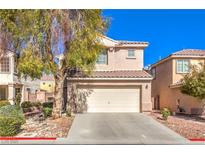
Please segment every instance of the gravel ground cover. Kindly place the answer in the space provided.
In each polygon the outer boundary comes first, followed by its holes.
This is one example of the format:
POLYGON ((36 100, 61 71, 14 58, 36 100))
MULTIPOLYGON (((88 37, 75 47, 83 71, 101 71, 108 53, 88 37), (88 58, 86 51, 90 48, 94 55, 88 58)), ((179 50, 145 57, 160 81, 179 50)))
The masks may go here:
POLYGON ((49 118, 40 122, 41 121, 36 121, 31 118, 32 119, 27 119, 26 123, 22 126, 22 131, 15 137, 47 137, 62 138, 67 137, 68 133, 73 121, 74 117, 65 117, 67 116, 56 119, 49 118))
POLYGON ((161 114, 159 113, 153 113, 153 112, 148 115, 152 117, 154 117, 153 118, 171 129, 188 139, 205 139, 205 120, 200 119, 195 117, 191 117, 183 115, 171 116, 169 116, 167 121, 162 120, 161 114))

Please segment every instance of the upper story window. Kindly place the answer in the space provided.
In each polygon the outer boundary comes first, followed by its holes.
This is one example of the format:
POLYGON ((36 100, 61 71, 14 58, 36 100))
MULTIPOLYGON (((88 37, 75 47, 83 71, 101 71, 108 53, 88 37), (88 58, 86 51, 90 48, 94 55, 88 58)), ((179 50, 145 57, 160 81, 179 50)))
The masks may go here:
POLYGON ((189 71, 189 60, 177 60, 176 63, 177 67, 176 65, 176 73, 188 73, 189 71))
POLYGON ((2 73, 6 73, 10 72, 10 62, 9 57, 5 57, 1 59, 0 62, 0 72, 2 73))
POLYGON ((128 52, 128 58, 135 58, 135 50, 133 49, 129 49, 128 52))
POLYGON ((151 74, 154 80, 156 77, 156 68, 155 67, 151 69, 151 74))
POLYGON ((97 60, 97 64, 107 64, 108 54, 107 56, 107 51, 106 50, 102 52, 99 54, 99 56, 97 60))

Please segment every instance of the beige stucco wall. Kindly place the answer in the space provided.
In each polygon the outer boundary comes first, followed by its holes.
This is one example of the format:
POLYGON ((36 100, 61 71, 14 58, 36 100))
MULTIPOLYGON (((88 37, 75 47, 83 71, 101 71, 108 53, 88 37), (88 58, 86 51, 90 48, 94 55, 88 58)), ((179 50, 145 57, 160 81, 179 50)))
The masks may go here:
MULTIPOLYGON (((158 94, 160 97, 160 109, 164 108, 165 107, 169 107, 171 110, 176 112, 177 110, 177 101, 179 98, 180 102, 180 107, 184 108, 187 114, 190 114, 191 112, 191 108, 198 108, 202 107, 200 101, 196 99, 195 98, 181 93, 179 88, 170 88, 170 85, 180 80, 183 76, 182 74, 176 74, 176 60, 174 59, 170 59, 156 66, 156 78, 152 80, 152 101, 154 105, 154 98, 156 98, 158 94)), ((195 60, 191 60, 191 61, 192 64, 197 63, 202 61, 195 60)))
POLYGON ((124 47, 122 48, 109 48, 108 51, 108 64, 96 64, 96 70, 100 71, 115 70, 142 70, 143 68, 144 61, 143 60, 144 55, 144 50, 139 48, 131 48, 134 49, 135 51, 135 58, 128 58, 128 49, 130 49, 130 48, 124 47))
POLYGON ((142 112, 151 111, 152 107, 151 96, 151 81, 132 81, 126 80, 126 81, 108 80, 80 80, 82 81, 77 80, 75 81, 69 81, 68 84, 68 100, 71 104, 73 103, 69 101, 75 101, 77 100, 73 100, 71 94, 71 85, 74 85, 76 89, 79 85, 90 86, 90 85, 95 86, 99 85, 104 86, 136 86, 140 87, 140 92, 141 98, 140 96, 141 102, 141 107, 140 105, 141 111, 142 112))
POLYGON ((161 108, 171 106, 172 103, 169 98, 173 97, 170 91, 169 85, 171 84, 172 80, 172 61, 167 61, 162 64, 164 65, 158 65, 156 68, 156 78, 152 80, 152 98, 157 97, 158 94, 160 97, 160 106, 161 108))

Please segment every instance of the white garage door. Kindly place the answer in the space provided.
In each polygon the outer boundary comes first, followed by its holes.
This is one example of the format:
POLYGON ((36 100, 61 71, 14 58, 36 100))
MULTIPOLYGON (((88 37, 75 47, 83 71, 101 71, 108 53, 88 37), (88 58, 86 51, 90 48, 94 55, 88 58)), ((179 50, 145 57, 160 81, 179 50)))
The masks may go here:
POLYGON ((136 87, 120 87, 122 86, 115 87, 105 86, 107 87, 96 86, 91 88, 79 87, 78 90, 80 92, 89 93, 86 98, 87 98, 87 112, 140 112, 140 89, 136 87))

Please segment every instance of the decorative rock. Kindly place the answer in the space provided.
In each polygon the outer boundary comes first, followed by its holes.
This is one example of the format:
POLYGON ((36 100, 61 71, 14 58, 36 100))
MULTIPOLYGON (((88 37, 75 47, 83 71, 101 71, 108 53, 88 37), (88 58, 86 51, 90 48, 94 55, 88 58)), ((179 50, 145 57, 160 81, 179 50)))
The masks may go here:
POLYGON ((179 115, 174 116, 170 116, 168 119, 166 123, 162 120, 158 118, 156 118, 160 116, 160 114, 158 113, 151 113, 150 116, 154 118, 156 120, 165 125, 176 132, 185 137, 189 139, 194 138, 204 138, 205 132, 205 120, 202 120, 196 117, 191 117, 183 115, 177 116, 179 115))
POLYGON ((55 119, 56 120, 50 119, 46 119, 40 122, 35 119, 36 118, 31 118, 27 119, 26 123, 22 126, 23 131, 16 136, 20 137, 24 136, 41 137, 66 137, 67 135, 73 120, 73 117, 61 117, 63 118, 55 119))

